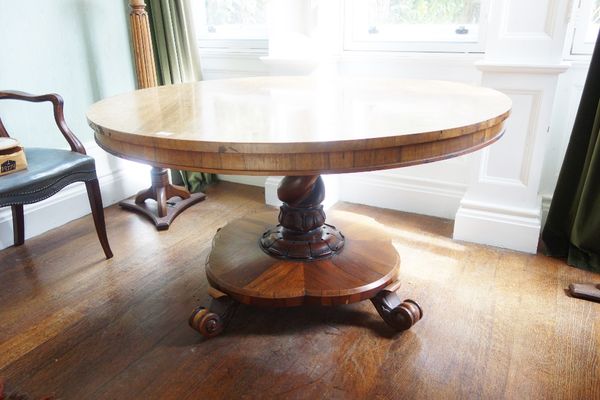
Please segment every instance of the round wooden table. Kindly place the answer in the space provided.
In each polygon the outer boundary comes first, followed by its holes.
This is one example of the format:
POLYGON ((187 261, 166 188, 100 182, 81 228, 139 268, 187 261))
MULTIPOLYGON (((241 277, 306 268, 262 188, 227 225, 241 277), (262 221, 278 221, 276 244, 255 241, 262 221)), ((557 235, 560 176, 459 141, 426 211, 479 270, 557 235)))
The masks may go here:
POLYGON ((421 318, 423 310, 412 300, 400 301, 396 294, 399 257, 382 225, 369 218, 345 212, 333 213, 327 221, 321 204, 325 193, 321 174, 355 172, 402 167, 455 157, 487 146, 501 137, 511 106, 510 98, 492 89, 444 81, 352 78, 261 77, 200 82, 150 88, 108 98, 93 105, 86 114, 98 144, 111 154, 154 166, 225 174, 285 175, 278 189, 278 197, 283 202, 278 217, 273 212, 253 215, 231 222, 217 232, 205 267, 213 300, 209 306, 196 308, 190 318, 190 324, 206 336, 214 336, 222 331, 238 303, 272 306, 296 306, 309 303, 327 305, 343 304, 370 299, 383 319, 397 330, 407 329, 421 318))

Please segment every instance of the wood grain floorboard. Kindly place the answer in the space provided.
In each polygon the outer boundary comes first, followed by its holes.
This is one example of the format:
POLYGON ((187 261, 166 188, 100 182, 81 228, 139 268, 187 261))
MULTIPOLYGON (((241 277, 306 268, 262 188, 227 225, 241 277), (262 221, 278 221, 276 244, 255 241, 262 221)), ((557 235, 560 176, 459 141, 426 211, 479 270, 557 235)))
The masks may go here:
POLYGON ((558 260, 451 240, 452 221, 342 203, 336 209, 366 215, 385 225, 401 255, 401 297, 416 299, 424 310, 424 318, 409 331, 397 335, 386 326, 369 302, 333 307, 309 307, 282 309, 241 306, 225 334, 207 341, 186 325, 190 311, 207 297, 203 263, 216 230, 232 219, 265 210, 262 189, 222 182, 207 191, 207 200, 185 211, 166 232, 159 232, 141 216, 110 207, 106 211, 109 238, 116 257, 105 261, 90 218, 82 218, 27 241, 24 246, 0 250, 0 379, 6 379, 6 392, 27 394, 33 399, 51 395, 58 399, 371 399, 600 399, 600 304, 567 297, 564 290, 570 282, 600 282, 600 276, 570 267, 558 260))

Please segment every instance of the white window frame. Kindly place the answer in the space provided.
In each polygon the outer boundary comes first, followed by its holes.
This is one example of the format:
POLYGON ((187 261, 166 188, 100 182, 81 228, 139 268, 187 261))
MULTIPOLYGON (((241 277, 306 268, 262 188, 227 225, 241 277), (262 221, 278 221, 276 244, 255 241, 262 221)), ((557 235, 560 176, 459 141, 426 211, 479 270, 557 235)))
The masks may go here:
POLYGON ((344 50, 349 51, 372 51, 395 52, 421 52, 444 53, 483 53, 485 49, 485 42, 487 23, 489 12, 489 0, 481 0, 481 7, 477 38, 470 38, 466 37, 465 40, 449 41, 418 41, 398 40, 394 38, 389 38, 383 37, 379 39, 375 36, 371 39, 367 39, 365 34, 361 35, 357 34, 355 23, 359 18, 366 18, 366 12, 364 12, 365 4, 364 0, 346 0, 344 3, 343 42, 344 50))
POLYGON ((592 4, 593 0, 574 0, 573 20, 571 31, 572 39, 569 53, 573 56, 588 56, 592 54, 595 45, 595 41, 587 41, 586 34, 589 26, 590 14, 592 11, 592 4))
POLYGON ((266 24, 255 28, 241 27, 224 33, 220 32, 211 33, 207 31, 204 21, 207 21, 205 2, 201 0, 193 3, 193 9, 196 28, 196 37, 199 49, 216 50, 236 50, 240 51, 249 50, 264 50, 268 49, 268 43, 267 28, 266 24))

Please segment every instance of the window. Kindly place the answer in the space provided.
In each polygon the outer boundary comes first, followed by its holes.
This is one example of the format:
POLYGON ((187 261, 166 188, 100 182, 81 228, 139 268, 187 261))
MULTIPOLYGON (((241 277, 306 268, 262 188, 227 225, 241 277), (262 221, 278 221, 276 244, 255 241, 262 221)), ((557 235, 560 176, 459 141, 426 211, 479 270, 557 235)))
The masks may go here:
POLYGON ((582 55, 591 54, 598 35, 600 24, 600 0, 579 0, 576 5, 573 39, 570 53, 573 55, 582 55))
POLYGON ((197 35, 200 47, 209 48, 257 48, 262 49, 267 48, 266 0, 202 0, 192 3, 197 4, 196 13, 196 21, 197 35))
POLYGON ((482 20, 487 13, 487 0, 347 0, 346 5, 345 32, 345 49, 350 50, 413 51, 446 52, 482 52, 484 35, 482 20))

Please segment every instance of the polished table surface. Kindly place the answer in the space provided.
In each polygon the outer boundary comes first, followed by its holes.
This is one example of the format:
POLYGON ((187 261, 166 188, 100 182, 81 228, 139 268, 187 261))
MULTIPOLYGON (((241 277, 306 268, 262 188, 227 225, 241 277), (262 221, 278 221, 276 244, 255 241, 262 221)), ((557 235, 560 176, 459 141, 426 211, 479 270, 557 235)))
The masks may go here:
POLYGON ((320 174, 365 171, 414 165, 457 156, 489 145, 501 137, 512 103, 506 95, 491 89, 441 81, 351 78, 261 77, 190 83, 146 89, 105 99, 92 106, 87 115, 99 146, 118 156, 148 163, 154 166, 228 174, 285 175, 277 191, 282 204, 278 217, 273 213, 251 215, 231 222, 216 233, 206 265, 206 273, 213 299, 209 306, 196 308, 190 318, 190 325, 207 337, 219 334, 231 318, 238 303, 287 307, 308 304, 337 305, 370 299, 385 322, 397 331, 408 329, 422 318, 423 310, 411 299, 400 301, 397 295, 400 259, 384 226, 375 221, 356 214, 334 213, 326 224, 322 203, 326 191, 320 174))
POLYGON ((491 89, 444 81, 352 78, 261 77, 198 82, 145 89, 108 98, 93 105, 87 113, 89 123, 94 128, 99 145, 113 154, 158 166, 230 174, 279 175, 302 175, 335 172, 352 172, 405 166, 454 156, 476 149, 497 138, 511 107, 511 101, 506 95, 491 89))

